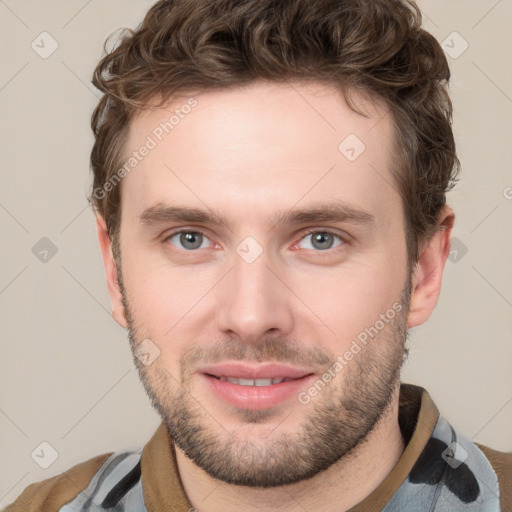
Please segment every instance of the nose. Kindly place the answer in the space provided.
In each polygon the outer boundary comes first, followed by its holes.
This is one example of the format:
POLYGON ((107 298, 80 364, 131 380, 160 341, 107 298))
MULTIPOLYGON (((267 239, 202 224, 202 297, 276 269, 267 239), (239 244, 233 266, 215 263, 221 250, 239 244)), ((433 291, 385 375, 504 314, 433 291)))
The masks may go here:
POLYGON ((217 288, 217 326, 219 330, 240 342, 254 344, 261 340, 265 335, 282 336, 287 335, 292 331, 293 325, 292 303, 293 295, 278 271, 270 267, 265 251, 256 260, 250 263, 239 256, 235 255, 232 269, 222 281, 222 285, 217 288))

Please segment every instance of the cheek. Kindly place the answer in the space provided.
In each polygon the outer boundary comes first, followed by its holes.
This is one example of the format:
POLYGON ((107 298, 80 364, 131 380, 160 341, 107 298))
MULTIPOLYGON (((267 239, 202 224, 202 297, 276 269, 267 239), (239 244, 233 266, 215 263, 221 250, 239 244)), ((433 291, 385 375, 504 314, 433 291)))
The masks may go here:
POLYGON ((183 279, 182 272, 172 272, 164 266, 152 263, 142 252, 138 255, 135 250, 131 250, 128 257, 123 257, 123 279, 131 313, 139 335, 160 340, 166 337, 166 335, 186 312, 190 308, 189 304, 194 300, 197 288, 193 286, 187 286, 183 279))
MULTIPOLYGON (((290 286, 296 294, 312 310, 306 315, 314 320, 320 319, 328 329, 326 339, 332 338, 339 351, 339 343, 347 344, 367 327, 374 325, 381 315, 393 308, 399 300, 405 278, 405 274, 399 264, 382 254, 381 257, 363 261, 354 261, 335 269, 310 271, 301 274, 295 273, 290 276, 290 286)), ((304 309, 298 303, 299 311, 304 309)))
MULTIPOLYGON (((126 288, 138 341, 148 338, 157 346, 159 351, 157 364, 161 369, 163 375, 168 377, 168 371, 172 377, 169 381, 170 385, 181 379, 181 371, 179 367, 179 359, 185 350, 191 337, 189 332, 187 336, 184 330, 189 330, 191 324, 188 324, 191 306, 194 297, 188 297, 191 293, 189 287, 183 285, 167 273, 156 270, 145 272, 134 272, 131 276, 126 288)), ((147 366, 148 376, 155 375, 156 367, 147 366)))

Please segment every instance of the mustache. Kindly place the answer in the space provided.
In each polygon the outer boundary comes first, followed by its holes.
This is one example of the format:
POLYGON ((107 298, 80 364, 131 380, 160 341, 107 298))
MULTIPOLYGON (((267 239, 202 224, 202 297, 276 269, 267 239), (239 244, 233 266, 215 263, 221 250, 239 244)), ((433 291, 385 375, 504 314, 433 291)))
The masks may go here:
POLYGON ((303 344, 291 342, 283 338, 271 337, 256 343, 245 343, 232 338, 222 342, 217 342, 212 345, 197 347, 191 347, 180 360, 182 369, 193 368, 198 362, 212 364, 227 361, 270 362, 276 362, 300 366, 318 370, 321 370, 331 365, 335 358, 334 354, 330 354, 327 350, 316 347, 305 348, 303 344))

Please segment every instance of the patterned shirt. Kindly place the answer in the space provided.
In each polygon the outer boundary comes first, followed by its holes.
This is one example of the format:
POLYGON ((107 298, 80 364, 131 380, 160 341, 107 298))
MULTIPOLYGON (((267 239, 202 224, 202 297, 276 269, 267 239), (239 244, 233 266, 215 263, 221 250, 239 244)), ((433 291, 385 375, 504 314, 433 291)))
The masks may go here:
MULTIPOLYGON (((441 416, 429 395, 422 387, 402 383, 400 393, 399 424, 406 447, 394 468, 375 490, 359 504, 351 508, 349 512, 399 512, 512 512, 512 453, 499 452, 475 443, 456 432, 446 419, 441 416)), ((14 503, 8 506, 4 512, 87 512, 110 511, 121 512, 194 512, 179 478, 174 445, 165 426, 162 422, 149 442, 139 450, 108 453, 82 463, 55 477, 28 486, 14 503)))

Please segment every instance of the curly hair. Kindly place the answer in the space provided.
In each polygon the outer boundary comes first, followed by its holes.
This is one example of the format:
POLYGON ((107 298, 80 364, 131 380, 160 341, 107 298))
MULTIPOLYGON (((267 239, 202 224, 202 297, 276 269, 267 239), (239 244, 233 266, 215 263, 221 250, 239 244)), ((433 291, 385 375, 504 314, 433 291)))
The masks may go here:
POLYGON ((105 187, 121 165, 129 124, 135 113, 151 105, 160 106, 176 95, 245 85, 258 80, 278 82, 307 81, 334 86, 343 95, 351 109, 361 114, 350 97, 351 91, 380 100, 389 112, 393 123, 395 165, 391 171, 403 205, 409 267, 417 263, 420 244, 434 234, 440 211, 446 202, 446 194, 455 184, 460 167, 452 131, 452 105, 447 89, 451 73, 444 52, 435 38, 421 27, 421 12, 413 0, 160 0, 150 8, 142 22, 135 30, 127 29, 114 48, 104 56, 95 69, 92 83, 104 93, 93 113, 91 123, 95 138, 90 160, 93 175, 93 191, 89 198, 94 210, 105 218, 115 255, 119 251, 118 242, 120 223, 120 187, 105 187))

